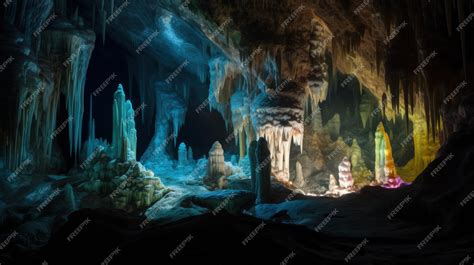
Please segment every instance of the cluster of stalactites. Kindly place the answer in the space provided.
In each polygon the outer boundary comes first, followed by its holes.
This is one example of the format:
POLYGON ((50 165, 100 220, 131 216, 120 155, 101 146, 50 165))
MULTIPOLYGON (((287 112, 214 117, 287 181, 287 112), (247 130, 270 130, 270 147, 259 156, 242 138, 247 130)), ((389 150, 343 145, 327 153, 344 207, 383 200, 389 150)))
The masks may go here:
POLYGON ((214 109, 219 112, 223 116, 227 124, 227 102, 229 102, 231 97, 234 90, 235 83, 237 78, 241 72, 241 69, 234 63, 222 57, 217 57, 210 60, 209 63, 209 73, 210 79, 208 100, 210 110, 214 109))
POLYGON ((125 94, 123 90, 123 86, 120 84, 117 90, 114 94, 113 113, 113 124, 112 147, 112 154, 114 158, 119 158, 123 160, 136 160, 137 134, 135 127, 135 113, 132 107, 130 100, 125 100, 125 94))
POLYGON ((304 132, 302 129, 301 125, 295 124, 295 126, 275 126, 267 125, 257 128, 257 138, 265 138, 268 143, 268 145, 271 155, 271 161, 273 170, 283 176, 283 180, 289 180, 290 155, 291 145, 292 143, 300 147, 302 152, 303 144, 303 138, 304 132))

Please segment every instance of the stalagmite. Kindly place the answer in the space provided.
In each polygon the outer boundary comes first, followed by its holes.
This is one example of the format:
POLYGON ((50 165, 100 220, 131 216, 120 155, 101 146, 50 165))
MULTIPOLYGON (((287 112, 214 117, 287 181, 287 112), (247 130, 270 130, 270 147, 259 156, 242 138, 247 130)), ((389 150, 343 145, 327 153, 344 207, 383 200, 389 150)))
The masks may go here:
POLYGON ((191 146, 188 147, 187 158, 187 162, 189 163, 193 163, 194 161, 193 155, 193 151, 191 146))
POLYGON ((294 184, 295 186, 300 187, 304 185, 304 181, 303 170, 301 163, 298 161, 297 160, 295 167, 295 177, 294 184))
POLYGON ((250 165, 251 177, 251 189, 254 193, 256 190, 256 174, 257 160, 256 155, 257 141, 255 140, 253 140, 249 145, 247 154, 248 153, 250 165))
POLYGON ((216 141, 211 148, 209 152, 208 169, 208 177, 210 180, 214 180, 216 181, 220 178, 224 176, 225 176, 224 151, 221 144, 217 141, 216 141))
POLYGON ((329 185, 328 187, 329 193, 335 193, 336 191, 339 187, 337 183, 336 177, 332 174, 330 174, 329 177, 329 185))
POLYGON ((384 172, 385 160, 385 139, 384 141, 385 130, 382 123, 381 122, 378 126, 376 131, 374 141, 375 139, 375 178, 377 182, 381 184, 386 182, 386 177, 384 172))
POLYGON ((76 197, 72 186, 70 185, 72 184, 66 184, 64 187, 64 194, 66 203, 69 208, 68 210, 69 210, 72 212, 77 210, 77 208, 76 197))
POLYGON ((124 159, 123 158, 135 160, 136 158, 136 152, 137 138, 134 119, 135 117, 135 113, 129 100, 125 101, 125 94, 123 90, 123 87, 120 83, 117 90, 114 94, 113 113, 112 151, 112 157, 124 159))
POLYGON ((340 163, 338 167, 339 173, 339 184, 341 188, 345 188, 347 189, 352 187, 354 183, 351 170, 351 164, 348 158, 349 157, 344 157, 341 163, 340 163))
POLYGON ((257 166, 256 171, 256 193, 257 197, 256 200, 256 204, 266 203, 270 201, 271 183, 271 158, 270 153, 267 142, 264 138, 259 138, 256 149, 257 166))
POLYGON ((187 159, 187 148, 185 143, 181 143, 179 146, 178 151, 178 167, 184 167, 188 164, 187 159))
POLYGON ((356 139, 353 139, 353 141, 351 147, 351 159, 350 159, 352 166, 352 175, 354 176, 354 180, 355 184, 360 184, 357 182, 367 182, 361 184, 368 184, 369 179, 367 178, 373 174, 370 171, 367 167, 362 156, 362 151, 356 139))
POLYGON ((377 128, 375 139, 376 153, 375 169, 376 177, 376 181, 381 184, 385 184, 392 181, 398 177, 395 166, 395 163, 392 154, 392 150, 389 136, 386 132, 382 123, 380 123, 377 128))
POLYGON ((326 127, 331 137, 336 138, 340 135, 340 131, 341 125, 340 115, 337 113, 327 122, 326 127))

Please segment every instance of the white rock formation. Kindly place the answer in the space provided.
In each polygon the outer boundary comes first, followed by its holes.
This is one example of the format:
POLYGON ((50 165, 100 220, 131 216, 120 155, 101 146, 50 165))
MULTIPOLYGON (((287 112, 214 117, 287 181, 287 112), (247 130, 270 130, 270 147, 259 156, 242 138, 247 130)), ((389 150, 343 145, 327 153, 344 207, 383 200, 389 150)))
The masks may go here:
POLYGON ((303 118, 304 113, 302 105, 302 96, 304 93, 303 89, 295 83, 291 82, 278 93, 271 96, 267 94, 263 93, 257 97, 252 105, 251 114, 252 122, 257 134, 257 138, 263 137, 267 140, 271 154, 272 164, 272 171, 276 172, 276 175, 283 176, 284 181, 289 181, 289 173, 290 153, 291 143, 298 145, 302 149, 304 129, 303 118))
POLYGON ((348 158, 349 157, 344 157, 342 161, 339 165, 338 167, 339 173, 339 183, 341 188, 350 188, 353 186, 354 182, 351 171, 351 164, 348 158))
POLYGON ((178 167, 184 167, 188 165, 187 150, 186 144, 185 143, 181 143, 178 148, 178 167))
POLYGON ((209 152, 208 169, 208 176, 210 179, 214 179, 216 180, 226 174, 225 170, 224 155, 224 151, 221 144, 217 141, 216 141, 211 148, 209 152))

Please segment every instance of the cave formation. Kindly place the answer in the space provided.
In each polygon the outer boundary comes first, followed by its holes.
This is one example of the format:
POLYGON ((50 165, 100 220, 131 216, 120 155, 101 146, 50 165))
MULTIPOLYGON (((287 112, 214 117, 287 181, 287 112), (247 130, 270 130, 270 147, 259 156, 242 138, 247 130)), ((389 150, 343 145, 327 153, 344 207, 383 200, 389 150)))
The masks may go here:
POLYGON ((0 80, 4 87, 0 99, 0 264, 141 264, 151 259, 163 264, 209 263, 214 264, 309 264, 470 264, 474 249, 474 167, 474 93, 472 89, 474 28, 474 1, 470 0, 311 0, 92 0, 4 0, 0 6, 0 80))

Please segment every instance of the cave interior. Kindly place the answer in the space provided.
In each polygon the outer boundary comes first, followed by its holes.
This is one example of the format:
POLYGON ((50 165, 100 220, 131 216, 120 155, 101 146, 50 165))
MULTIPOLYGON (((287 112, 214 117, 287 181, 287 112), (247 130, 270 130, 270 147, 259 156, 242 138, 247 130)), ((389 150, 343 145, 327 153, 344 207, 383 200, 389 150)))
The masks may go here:
POLYGON ((0 264, 142 264, 151 259, 164 264, 242 264, 346 264, 470 264, 474 249, 474 113, 474 94, 472 88, 474 72, 474 0, 230 0, 3 0, 0 6, 0 82, 3 88, 0 100, 0 264))

